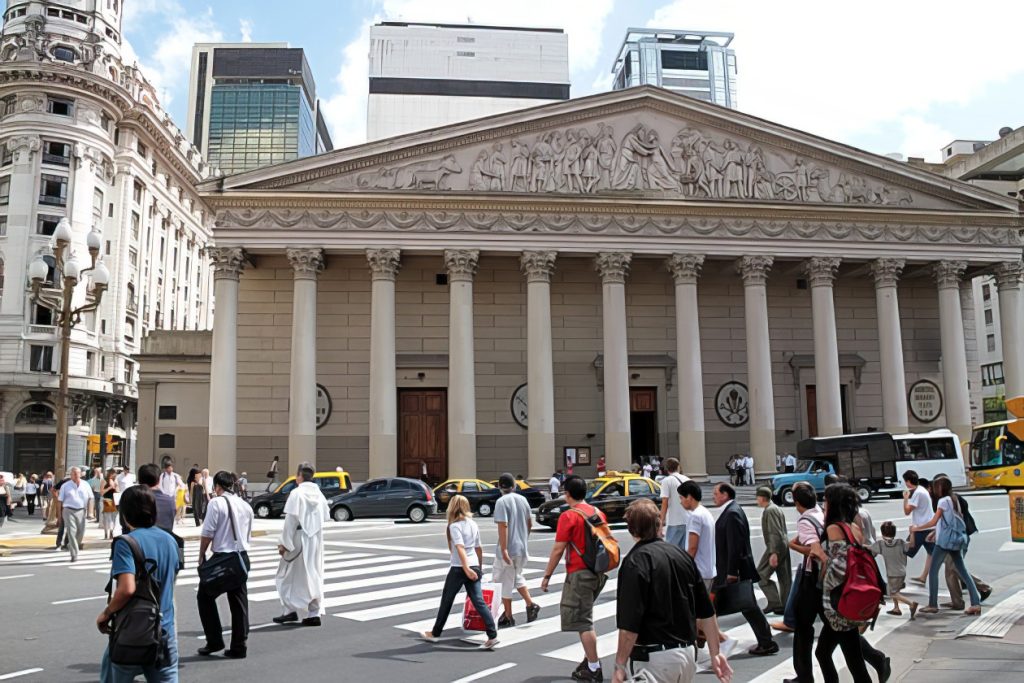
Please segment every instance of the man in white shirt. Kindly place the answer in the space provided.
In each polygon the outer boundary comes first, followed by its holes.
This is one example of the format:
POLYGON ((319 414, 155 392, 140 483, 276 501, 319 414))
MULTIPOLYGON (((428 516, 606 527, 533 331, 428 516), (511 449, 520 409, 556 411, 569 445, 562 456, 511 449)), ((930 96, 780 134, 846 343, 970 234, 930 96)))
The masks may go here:
MULTIPOLYGON (((251 529, 253 514, 251 507, 231 493, 236 482, 234 473, 220 470, 213 478, 212 483, 217 495, 209 502, 201 531, 201 538, 198 564, 202 565, 206 560, 206 553, 212 547, 214 557, 221 554, 239 552, 247 572, 250 566, 248 555, 251 539, 251 529)), ((208 656, 225 648, 223 633, 216 600, 219 594, 206 589, 200 582, 197 598, 199 614, 206 638, 206 645, 198 650, 199 655, 208 656)), ((225 657, 237 659, 246 658, 246 644, 249 627, 248 622, 247 585, 243 582, 240 588, 227 592, 231 616, 231 647, 225 651, 225 657)))
POLYGON ((214 478, 210 474, 209 469, 205 468, 201 471, 202 482, 208 498, 214 494, 215 484, 214 478))
POLYGON ((745 484, 749 485, 754 485, 755 481, 754 474, 754 460, 752 456, 748 454, 744 459, 744 463, 746 478, 745 484))
POLYGON ((503 613, 497 623, 498 629, 516 625, 512 612, 512 600, 516 591, 526 603, 527 623, 537 620, 541 607, 532 600, 523 573, 528 561, 528 538, 532 528, 531 510, 528 501, 516 491, 516 480, 511 473, 503 473, 498 482, 502 495, 496 502, 494 510, 494 519, 498 532, 498 540, 492 572, 493 582, 501 586, 503 613))
POLYGON ((288 496, 284 510, 285 520, 278 546, 278 551, 281 557, 275 583, 286 613, 272 619, 279 624, 301 621, 302 626, 320 626, 323 609, 324 588, 323 525, 329 518, 328 504, 319 486, 313 482, 315 471, 311 464, 304 462, 299 467, 296 474, 298 485, 288 496))
POLYGON ((676 546, 683 550, 687 550, 687 524, 689 517, 689 513, 682 505, 679 498, 678 489, 680 485, 691 479, 678 472, 680 462, 675 458, 669 458, 665 459, 664 466, 668 473, 661 481, 660 497, 661 501, 660 519, 666 542, 676 546))
POLYGON ((650 478, 653 471, 653 467, 652 463, 648 460, 643 466, 642 470, 643 472, 643 477, 650 478))
POLYGON ((559 497, 561 482, 558 476, 558 472, 553 473, 548 483, 551 500, 553 500, 559 497))
POLYGON ((921 575, 910 580, 921 585, 925 584, 933 551, 935 546, 933 542, 927 540, 928 536, 935 530, 929 525, 933 516, 931 496, 923 486, 919 485, 920 479, 917 473, 913 470, 908 470, 902 475, 906 488, 903 495, 903 510, 905 515, 909 515, 911 519, 911 525, 920 528, 913 533, 911 547, 908 552, 908 558, 913 558, 923 546, 927 555, 921 575))
POLYGON ((174 472, 172 464, 168 462, 165 466, 160 478, 159 483, 160 490, 166 495, 172 498, 175 498, 178 490, 184 488, 184 483, 179 475, 174 472))
POLYGON ((92 488, 81 478, 81 468, 72 466, 70 473, 70 478, 61 486, 58 497, 62 505, 62 518, 65 528, 65 540, 71 555, 71 562, 76 562, 80 548, 84 540, 86 517, 86 511, 93 498, 92 488))
POLYGON ((789 453, 785 455, 784 462, 784 468, 785 472, 790 473, 795 472, 795 468, 797 463, 797 458, 793 453, 789 453))
POLYGON ((686 551, 694 559, 702 579, 709 590, 716 575, 715 519, 708 509, 701 504, 702 494, 701 487, 694 482, 689 480, 680 485, 677 490, 680 504, 689 514, 687 525, 687 542, 686 551))
POLYGON ((118 487, 118 492, 122 492, 128 488, 136 484, 136 479, 133 473, 128 468, 124 468, 121 473, 117 476, 116 480, 118 487))

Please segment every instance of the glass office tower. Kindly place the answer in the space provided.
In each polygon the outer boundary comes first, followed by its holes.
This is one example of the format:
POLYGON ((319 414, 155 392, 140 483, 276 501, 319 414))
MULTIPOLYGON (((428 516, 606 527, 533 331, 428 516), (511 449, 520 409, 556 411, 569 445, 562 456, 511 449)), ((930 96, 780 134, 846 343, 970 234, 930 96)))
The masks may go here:
POLYGON ((189 136, 204 153, 209 163, 227 175, 319 153, 331 149, 331 143, 315 95, 315 85, 303 51, 276 44, 211 45, 199 43, 193 50, 192 82, 190 88, 189 136))

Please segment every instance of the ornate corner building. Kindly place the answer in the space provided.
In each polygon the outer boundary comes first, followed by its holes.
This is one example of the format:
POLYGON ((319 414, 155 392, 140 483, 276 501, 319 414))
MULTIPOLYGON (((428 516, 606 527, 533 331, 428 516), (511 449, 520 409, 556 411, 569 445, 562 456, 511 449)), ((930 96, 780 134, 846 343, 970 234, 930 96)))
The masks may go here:
MULTIPOLYGON (((122 453, 102 464, 132 464, 136 430, 137 368, 133 358, 148 331, 156 329, 206 330, 212 322, 211 271, 205 251, 213 223, 194 187, 212 172, 159 105, 156 92, 136 66, 121 59, 122 4, 116 0, 81 0, 65 3, 30 0, 8 0, 0 43, 0 396, 0 469, 30 473, 53 468, 56 390, 59 378, 60 338, 50 311, 32 303, 26 267, 40 254, 52 262, 51 237, 58 222, 67 217, 73 230, 72 252, 87 260, 86 235, 94 228, 102 234, 101 256, 112 276, 99 310, 84 316, 72 332, 69 373, 72 396, 68 456, 69 466, 98 462, 87 448, 87 435, 105 433, 122 437, 122 453)), ((53 284, 60 286, 60 273, 51 273, 53 284)), ((84 297, 84 284, 75 295, 84 297)))

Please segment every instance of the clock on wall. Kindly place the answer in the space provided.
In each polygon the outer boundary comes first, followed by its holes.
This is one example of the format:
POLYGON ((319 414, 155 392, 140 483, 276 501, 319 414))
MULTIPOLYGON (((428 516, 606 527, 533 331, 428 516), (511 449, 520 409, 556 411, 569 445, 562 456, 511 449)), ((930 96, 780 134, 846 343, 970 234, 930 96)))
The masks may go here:
POLYGON ((527 384, 523 383, 514 390, 510 403, 510 408, 514 421, 523 428, 527 428, 528 424, 528 407, 527 384))

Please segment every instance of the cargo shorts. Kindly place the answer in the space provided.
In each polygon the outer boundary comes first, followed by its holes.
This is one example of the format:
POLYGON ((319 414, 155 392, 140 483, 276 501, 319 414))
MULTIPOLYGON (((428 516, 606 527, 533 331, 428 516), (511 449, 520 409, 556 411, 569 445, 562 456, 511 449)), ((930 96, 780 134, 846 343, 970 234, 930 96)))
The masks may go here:
POLYGON ((607 578, 604 574, 599 575, 589 570, 585 569, 571 573, 567 576, 561 596, 560 609, 561 631, 566 632, 585 632, 593 629, 593 607, 606 582, 607 578))

